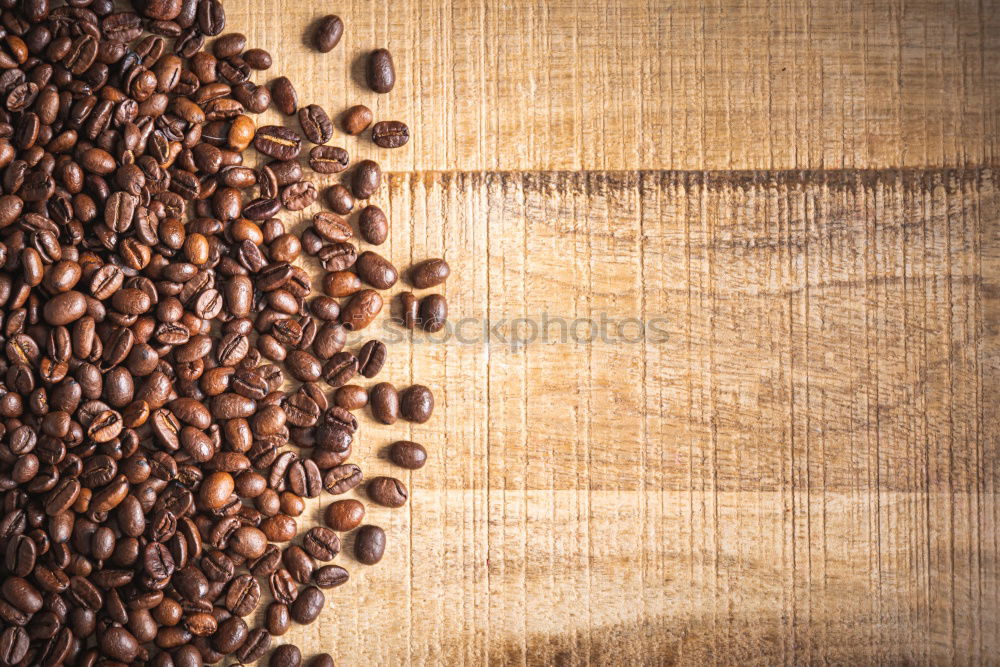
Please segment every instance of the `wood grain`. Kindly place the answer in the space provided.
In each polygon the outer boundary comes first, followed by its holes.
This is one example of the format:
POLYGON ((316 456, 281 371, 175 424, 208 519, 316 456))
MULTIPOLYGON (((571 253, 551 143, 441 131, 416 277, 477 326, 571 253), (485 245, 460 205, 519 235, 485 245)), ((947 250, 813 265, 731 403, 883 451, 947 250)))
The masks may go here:
MULTIPOLYGON (((405 0, 390 3, 350 0, 332 5, 294 0, 228 0, 229 30, 240 30, 275 56, 272 74, 292 77, 304 102, 319 102, 333 112, 359 102, 371 105, 378 117, 405 120, 415 131, 408 147, 378 157, 392 170, 729 169, 876 168, 997 165, 1000 118, 1000 14, 996 0, 782 0, 775 2, 728 0, 664 2, 634 0, 535 2, 528 0, 405 0), (359 85, 359 61, 366 52, 381 45, 394 53, 400 80, 390 95, 378 96, 359 85), (347 28, 342 43, 330 54, 320 55, 304 44, 309 23, 330 11, 343 16, 347 28)), ((370 145, 362 144, 360 154, 371 155, 370 145)))
MULTIPOLYGON (((369 520, 386 527, 391 545, 381 565, 366 569, 352 560, 350 535, 339 561, 353 572, 317 623, 275 640, 335 654, 340 664, 990 664, 1000 652, 997 502, 1000 377, 1000 205, 996 173, 1000 119, 1000 13, 994 0, 895 0, 647 2, 636 0, 346 2, 333 6, 294 0, 227 0, 230 26, 275 55, 270 76, 290 75, 303 102, 318 102, 333 113, 360 101, 414 129, 406 148, 380 152, 365 138, 336 138, 356 159, 373 156, 390 172, 377 201, 394 221, 390 241, 380 249, 401 268, 428 256, 446 256, 454 270, 446 288, 455 328, 445 340, 412 339, 383 319, 376 334, 393 343, 382 379, 433 386, 439 408, 428 426, 380 426, 365 414, 354 457, 369 474, 400 474, 383 458, 385 445, 402 437, 424 442, 432 456, 426 469, 402 476, 413 493, 403 510, 369 508, 369 520), (362 54, 379 45, 392 49, 401 76, 391 95, 374 96, 358 80, 362 54), (336 11, 348 25, 342 44, 319 56, 303 42, 310 21, 336 11), (609 339, 620 324, 630 341, 609 339)), ((302 527, 314 524, 330 495, 311 502, 302 527)))
MULTIPOLYGON (((309 651, 331 649, 342 664, 418 664, 989 663, 1000 651, 997 476, 999 359, 1000 197, 992 170, 801 172, 432 173, 391 175, 384 201, 391 219, 413 231, 392 236, 384 251, 398 263, 441 252, 458 278, 446 287, 458 332, 435 342, 423 335, 393 343, 385 376, 402 386, 418 380, 434 386, 440 408, 428 426, 384 427, 364 415, 356 458, 372 476, 393 471, 378 452, 400 436, 424 442, 432 456, 426 469, 402 476, 414 492, 405 510, 370 509, 370 518, 387 526, 391 547, 380 566, 365 569, 341 555, 355 578, 331 594, 331 605, 316 625, 283 637, 309 651), (600 322, 603 316, 618 323, 633 318, 649 325, 646 340, 629 343, 589 337, 582 324, 561 343, 558 320, 600 322), (519 344, 512 333, 549 318, 549 337, 519 344), (489 341, 474 331, 498 326, 489 341)), ((390 342, 400 330, 386 323, 381 333, 390 342)), ((325 494, 311 509, 313 517, 331 498, 325 494)))

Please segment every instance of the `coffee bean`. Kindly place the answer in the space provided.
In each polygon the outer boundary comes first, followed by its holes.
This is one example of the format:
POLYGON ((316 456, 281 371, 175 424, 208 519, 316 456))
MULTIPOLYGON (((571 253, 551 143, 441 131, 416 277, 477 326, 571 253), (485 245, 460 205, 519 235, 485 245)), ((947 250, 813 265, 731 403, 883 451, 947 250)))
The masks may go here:
POLYGON ((266 155, 281 160, 291 160, 296 158, 299 154, 301 146, 301 138, 293 131, 280 126, 269 125, 258 128, 254 140, 254 145, 257 150, 266 155))
POLYGON ((425 448, 421 445, 417 443, 409 441, 397 441, 390 447, 389 454, 390 459, 398 466, 409 469, 418 469, 424 466, 426 462, 427 454, 425 448))
POLYGON ((344 327, 350 331, 358 331, 369 326, 381 310, 383 303, 381 296, 376 291, 367 289, 356 293, 346 305, 342 308, 340 320, 344 327))
POLYGON ((430 389, 423 385, 416 384, 409 387, 401 393, 400 406, 400 415, 409 421, 419 423, 425 423, 430 417, 433 411, 434 405, 433 395, 430 389))
POLYGON ((353 196, 347 188, 340 184, 335 184, 326 190, 326 203, 334 212, 340 215, 347 215, 353 210, 355 201, 353 196))
POLYGON ((263 49, 257 48, 252 48, 243 53, 243 57, 245 61, 252 69, 259 70, 265 70, 270 69, 272 62, 272 58, 270 53, 263 49))
POLYGON ((317 619, 325 603, 325 596, 320 589, 314 586, 307 586, 300 593, 290 608, 292 618, 297 622, 301 624, 309 624, 317 619))
POLYGON ((372 141, 377 145, 383 148, 397 148, 406 144, 409 139, 409 129, 405 123, 398 121, 382 121, 375 124, 372 129, 372 141))
POLYGON ((351 380, 356 375, 358 368, 358 359, 352 353, 341 351, 332 355, 323 366, 322 371, 322 376, 331 387, 341 387, 351 380))
POLYGON ((405 328, 412 329, 419 323, 419 299, 411 292, 401 292, 400 297, 402 316, 402 322, 405 328))
POLYGON ((369 481, 367 485, 367 491, 370 498, 377 503, 388 507, 395 508, 402 507, 408 498, 408 494, 405 486, 400 480, 389 477, 376 477, 369 481))
POLYGON ((394 86, 396 77, 393 61, 390 52, 385 49, 377 49, 369 54, 366 66, 366 78, 368 85, 375 93, 389 93, 394 86))
POLYGON ((332 138, 333 130, 333 124, 329 117, 323 108, 315 104, 311 104, 298 109, 298 119, 304 135, 310 141, 316 144, 324 144, 332 138))
POLYGON ((300 667, 301 663, 301 652, 295 645, 289 644, 284 644, 276 648, 270 657, 269 664, 270 667, 300 667))
POLYGON ((306 181, 300 181, 284 188, 281 192, 280 198, 281 202, 285 208, 291 211, 300 211, 312 205, 317 198, 318 193, 313 183, 306 181))
POLYGON ((447 317, 447 303, 445 297, 439 294, 433 294, 425 297, 420 301, 419 312, 420 321, 424 330, 433 333, 439 331, 444 328, 447 317))
POLYGON ((382 558, 384 554, 386 543, 386 537, 383 529, 377 526, 371 525, 364 525, 356 532, 354 545, 355 555, 358 561, 364 564, 373 565, 379 562, 382 558))
POLYGON ((419 263, 411 268, 409 274, 409 282, 415 287, 422 289, 438 286, 446 280, 450 273, 450 268, 445 260, 436 258, 426 260, 419 263))
POLYGON ((323 480, 323 486, 326 491, 335 495, 339 495, 347 492, 359 485, 362 479, 362 474, 360 468, 354 464, 344 464, 333 467, 325 473, 323 480))
POLYGON ((314 43, 318 51, 322 53, 327 53, 334 49, 340 41, 343 33, 344 27, 342 20, 337 15, 327 15, 320 19, 316 27, 314 38, 314 43))
POLYGON ((381 170, 377 162, 371 160, 362 160, 356 167, 352 175, 351 186, 352 193, 355 198, 364 200, 369 198, 376 192, 380 185, 381 181, 381 170))
MULTIPOLYGON (((344 170, 348 167, 350 160, 348 152, 344 149, 336 146, 324 145, 317 145, 310 150, 309 157, 309 165, 315 172, 323 174, 331 174, 338 173, 344 170)), ((325 140, 329 141, 329 137, 325 140)))
POLYGON ((357 274, 349 271, 334 271, 326 274, 323 279, 323 290, 329 297, 341 297, 350 296, 362 290, 363 284, 357 274))
POLYGON ((384 343, 377 340, 368 340, 358 352, 359 371, 364 377, 369 378, 375 377, 384 365, 387 355, 387 349, 384 343))
POLYGON ((307 667, 335 667, 335 663, 333 657, 326 653, 320 653, 313 657, 311 661, 307 665, 307 667))
POLYGON ((237 659, 246 664, 252 663, 262 658, 270 648, 271 644, 271 636, 265 629, 255 629, 250 632, 242 646, 236 652, 237 659))
MULTIPOLYGON (((276 107, 286 115, 293 115, 296 113, 298 106, 297 94, 293 85, 287 77, 282 76, 273 80, 270 85, 271 95, 276 107)), ((291 159, 289 158, 279 158, 282 159, 291 159)))
POLYGON ((265 621, 264 625, 269 633, 274 636, 280 636, 285 634, 291 628, 291 620, 290 611, 287 604, 275 601, 269 604, 265 613, 265 621))
POLYGON ((389 383, 384 382, 377 384, 369 390, 369 402, 373 417, 380 423, 389 425, 393 424, 398 420, 400 404, 399 396, 394 386, 389 383))
POLYGON ((359 255, 354 266, 354 270, 361 279, 379 290, 386 290, 393 286, 398 278, 398 272, 391 262, 374 252, 366 251, 359 255))
POLYGON ((389 232, 389 224, 388 219, 382 209, 374 205, 370 205, 362 209, 359 219, 359 229, 361 237, 367 242, 376 245, 380 245, 387 240, 389 232))
POLYGON ((312 528, 307 532, 303 542, 303 547, 315 560, 326 562, 334 559, 340 550, 340 539, 333 530, 322 526, 317 526, 312 528))
POLYGON ((358 385, 344 385, 336 389, 334 396, 334 403, 343 409, 353 411, 361 408, 368 404, 368 393, 364 388, 358 385))
POLYGON ((346 110, 342 117, 342 125, 345 132, 350 135, 358 135, 370 126, 373 120, 373 113, 367 106, 361 105, 355 105, 346 110))

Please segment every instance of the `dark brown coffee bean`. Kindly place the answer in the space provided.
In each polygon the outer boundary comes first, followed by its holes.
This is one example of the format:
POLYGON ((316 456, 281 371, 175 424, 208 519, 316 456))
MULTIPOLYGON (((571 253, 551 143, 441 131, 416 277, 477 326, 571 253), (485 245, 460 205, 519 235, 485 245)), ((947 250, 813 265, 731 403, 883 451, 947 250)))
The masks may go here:
POLYGON ((411 268, 409 274, 409 281, 415 287, 422 289, 438 286, 446 280, 450 273, 450 267, 444 259, 429 259, 419 263, 411 268))
POLYGON ((383 303, 381 296, 375 290, 362 290, 353 296, 349 302, 342 309, 340 319, 342 325, 350 331, 358 331, 369 326, 381 310, 383 303))
POLYGON ((205 35, 212 36, 218 35, 224 30, 226 22, 225 12, 221 0, 199 0, 196 17, 199 30, 205 35))
POLYGON ((364 200, 370 198, 378 189, 381 183, 381 169, 376 161, 370 160, 362 160, 356 167, 352 175, 351 186, 352 193, 356 199, 364 200))
POLYGON ((239 55, 243 52, 246 47, 247 41, 246 36, 240 33, 229 33, 219 37, 213 44, 212 49, 215 56, 220 59, 224 59, 239 55))
POLYGON ((324 239, 333 243, 340 243, 348 241, 354 236, 350 226, 346 220, 338 215, 326 212, 319 212, 313 216, 312 225, 315 232, 324 239))
POLYGON ((419 299, 411 292, 400 292, 401 313, 403 326, 407 329, 413 329, 419 322, 419 299))
POLYGON ((315 104, 311 104, 298 109, 298 119, 304 135, 311 142, 317 144, 324 144, 332 138, 333 130, 333 124, 329 117, 323 108, 315 104))
POLYGON ((290 608, 292 618, 297 622, 301 624, 309 624, 316 620, 321 612, 325 603, 325 596, 320 589, 314 586, 307 586, 300 593, 290 608))
POLYGON ((397 420, 399 415, 400 403, 399 396, 394 386, 389 383, 384 382, 377 384, 369 390, 369 402, 373 417, 380 423, 389 425, 394 424, 397 420))
POLYGON ((372 141, 377 145, 383 148, 397 148, 406 144, 409 139, 409 129, 405 123, 398 121, 380 121, 373 126, 372 131, 372 141))
POLYGON ((328 492, 335 495, 339 495, 347 492, 359 485, 362 480, 362 473, 359 467, 354 464, 342 464, 334 467, 327 471, 324 476, 323 483, 324 489, 328 492))
POLYGON ((248 574, 243 574, 234 578, 227 588, 225 603, 226 608, 234 615, 244 617, 250 615, 256 608, 261 597, 260 585, 254 577, 248 574))
POLYGON ((317 145, 310 150, 309 157, 309 165, 315 172, 323 174, 331 174, 338 173, 346 169, 350 162, 349 154, 346 150, 340 147, 327 145, 317 145))
POLYGON ((333 271, 324 275, 323 282, 323 291, 329 296, 338 298, 352 295, 360 291, 364 288, 360 278, 355 273, 348 271, 333 271))
POLYGON ((333 15, 327 15, 319 20, 315 29, 314 40, 315 47, 322 53, 327 53, 334 49, 341 39, 343 33, 344 27, 343 23, 339 16, 333 15))
POLYGON ((389 454, 390 459, 398 466, 409 469, 418 469, 424 466, 426 462, 427 454, 425 448, 421 445, 417 443, 409 441, 397 441, 390 447, 389 454))
POLYGON ((334 394, 334 403, 343 409, 351 411, 360 409, 368 404, 368 393, 364 388, 358 385, 345 385, 338 388, 334 394))
POLYGON ((354 546, 356 559, 360 562, 369 565, 373 565, 379 562, 382 558, 384 554, 386 543, 386 537, 383 529, 377 526, 371 525, 365 525, 356 532, 354 546))
POLYGON ((303 382, 314 382, 320 378, 324 370, 318 359, 308 352, 303 350, 293 350, 288 354, 286 362, 289 372, 297 379, 303 382))
POLYGON ((284 644, 277 647, 273 652, 269 660, 269 667, 300 667, 302 663, 301 653, 298 647, 292 644, 284 644))
POLYGON ((259 70, 266 70, 270 68, 272 64, 272 58, 269 52, 263 49, 257 48, 252 48, 243 53, 243 57, 245 61, 252 69, 259 70))
POLYGON ((246 664, 252 663, 262 658, 270 648, 271 644, 271 636, 266 630, 258 628, 249 632, 246 640, 236 653, 237 659, 246 664))
POLYGON ((291 160, 296 158, 299 154, 301 146, 301 140, 295 132, 280 126, 269 125, 259 128, 254 138, 254 145, 257 150, 266 155, 281 160, 291 160))
POLYGON ((347 570, 342 567, 335 565, 325 565, 313 571, 313 583, 318 587, 322 589, 328 589, 336 587, 346 583, 349 579, 349 574, 347 570))
MULTIPOLYGON (((273 80, 270 85, 271 95, 276 107, 286 115, 293 115, 296 113, 298 106, 297 94, 293 85, 287 77, 282 76, 273 80)), ((279 158, 282 159, 291 159, 289 158, 279 158)))
POLYGON ((425 331, 432 333, 439 331, 444 328, 447 317, 447 302, 444 296, 439 294, 433 294, 425 297, 421 301, 419 308, 419 315, 421 324, 425 331))
POLYGON ((425 423, 430 417, 433 411, 434 403, 433 395, 430 389, 423 385, 416 384, 409 387, 402 392, 400 402, 400 414, 409 421, 419 423, 425 423))
POLYGON ((340 215, 347 215, 354 209, 355 202, 354 198, 349 189, 340 184, 336 184, 327 189, 326 194, 326 203, 334 212, 340 215))
POLYGON ((385 49, 377 49, 369 54, 366 66, 366 78, 368 85, 375 93, 389 93, 394 86, 396 77, 393 61, 390 52, 385 49))
POLYGON ((284 188, 281 192, 280 198, 283 206, 290 211, 300 211, 312 205, 318 197, 318 193, 314 185, 309 181, 300 181, 284 188))
POLYGON ((396 282, 398 278, 398 272, 391 262, 375 252, 367 251, 359 255, 354 266, 354 270, 361 279, 379 290, 385 290, 391 288, 396 282))
POLYGON ((357 258, 357 248, 353 245, 349 243, 331 243, 321 247, 317 255, 323 268, 329 271, 342 271, 353 266, 357 258))
POLYGON ((368 496, 377 503, 385 506, 395 508, 402 507, 406 502, 408 495, 405 485, 400 480, 390 477, 376 477, 369 481, 367 485, 368 496))
POLYGON ((219 627, 212 640, 212 647, 217 651, 225 655, 242 650, 250 640, 250 633, 246 623, 240 615, 233 615, 219 623, 219 627))
POLYGON ((321 526, 317 526, 310 529, 306 534, 303 540, 303 548, 315 559, 322 562, 326 562, 334 559, 340 551, 341 546, 339 538, 334 531, 326 527, 321 526))
POLYGON ((389 224, 388 219, 382 209, 374 205, 370 205, 362 209, 359 219, 359 229, 361 237, 367 242, 376 245, 380 245, 387 240, 389 232, 389 224))

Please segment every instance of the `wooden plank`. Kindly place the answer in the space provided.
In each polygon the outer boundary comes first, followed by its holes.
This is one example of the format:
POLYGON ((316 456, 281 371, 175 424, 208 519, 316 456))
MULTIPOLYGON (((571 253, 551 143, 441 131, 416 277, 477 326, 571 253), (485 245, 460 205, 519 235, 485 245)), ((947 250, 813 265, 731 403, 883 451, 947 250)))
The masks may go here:
MULTIPOLYGON (((759 172, 443 173, 391 174, 383 203, 397 229, 385 252, 401 266, 429 254, 444 253, 455 272, 446 289, 458 333, 393 341, 385 377, 399 384, 426 381, 440 398, 435 420, 424 426, 379 427, 364 413, 355 457, 370 476, 394 470, 378 454, 393 438, 409 437, 426 443, 432 458, 423 470, 405 476, 413 500, 401 511, 371 507, 369 517, 388 528, 390 547, 381 565, 365 569, 347 551, 338 558, 354 578, 328 595, 331 603, 316 626, 295 629, 280 640, 336 653, 338 664, 506 664, 901 663, 988 662, 1000 652, 997 502, 1000 370, 1000 193, 992 170, 867 172, 759 172), (605 322, 604 334, 592 335, 586 321, 605 322), (645 338, 628 343, 640 323, 645 338)), ((331 498, 325 494, 309 506, 312 519, 331 498)))
POLYGON ((339 139, 356 157, 374 155, 391 170, 732 169, 871 168, 997 165, 1000 118, 1000 8, 995 0, 860 0, 753 2, 730 0, 664 2, 571 0, 542 4, 527 0, 348 1, 332 6, 299 0, 276 0, 263 6, 252 0, 228 0, 228 29, 247 33, 250 43, 266 48, 275 56, 272 72, 255 76, 260 83, 282 74, 292 77, 303 102, 318 102, 334 113, 358 102, 370 105, 378 117, 404 119, 413 130, 413 139, 402 150, 378 151, 367 140, 339 139), (391 95, 375 95, 360 85, 361 56, 380 45, 394 52, 400 80, 391 95), (319 15, 337 11, 347 23, 343 42, 330 54, 318 54, 304 43, 307 28, 319 15))

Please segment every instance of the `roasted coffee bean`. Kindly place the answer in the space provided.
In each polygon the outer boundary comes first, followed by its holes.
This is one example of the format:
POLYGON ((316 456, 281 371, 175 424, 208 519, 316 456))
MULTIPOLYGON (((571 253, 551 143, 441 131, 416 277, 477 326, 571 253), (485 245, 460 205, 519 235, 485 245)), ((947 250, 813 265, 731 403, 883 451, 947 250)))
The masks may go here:
MULTIPOLYGON (((344 149, 340 147, 327 145, 317 145, 310 150, 308 162, 313 171, 323 174, 331 174, 338 173, 345 170, 351 161, 348 152, 344 149)), ((329 141, 329 136, 325 141, 329 141)))
POLYGON ((381 168, 374 160, 363 160, 356 166, 352 175, 351 184, 352 193, 355 198, 363 200, 370 198, 378 189, 381 183, 381 168))
POLYGON ((327 653, 320 653, 315 656, 307 663, 307 667, 335 667, 334 658, 327 653))
POLYGON ((377 49, 369 54, 366 66, 366 78, 368 85, 375 93, 387 93, 391 91, 395 83, 396 76, 392 57, 387 49, 377 49))
POLYGON ((362 473, 359 467, 354 464, 342 464, 329 469, 325 474, 323 480, 323 486, 326 491, 332 494, 337 495, 345 493, 358 486, 362 480, 362 473))
POLYGON ((336 388, 347 384, 356 374, 358 370, 358 358, 349 352, 341 351, 332 355, 322 367, 322 377, 331 386, 336 388))
POLYGON ((450 273, 450 267, 444 259, 429 259, 419 263, 411 268, 409 274, 409 282, 415 287, 422 289, 438 286, 446 280, 450 273))
POLYGON ((333 243, 340 243, 349 241, 353 235, 351 228, 347 221, 338 215, 326 212, 319 212, 313 216, 312 223, 313 228, 317 234, 326 240, 333 243))
POLYGON ((302 663, 301 653, 298 647, 292 644, 284 644, 277 647, 273 652, 269 660, 269 667, 300 667, 302 663))
POLYGON ((315 104, 311 104, 298 109, 298 119, 304 135, 311 142, 317 144, 324 144, 332 138, 333 130, 333 124, 329 117, 323 108, 315 104))
POLYGON ((342 21, 339 16, 333 15, 327 15, 320 19, 316 26, 314 37, 314 42, 316 49, 322 53, 328 53, 335 48, 340 41, 343 34, 344 26, 342 21))
POLYGON ((364 377, 369 378, 375 377, 384 365, 387 355, 387 349, 384 343, 374 339, 366 342, 358 352, 359 371, 364 377))
POLYGON ((370 126, 373 120, 373 113, 367 106, 361 105, 355 105, 346 110, 342 117, 342 125, 345 132, 351 135, 358 135, 370 126))
POLYGON ((408 329, 414 329, 419 323, 419 299, 411 292, 401 292, 400 298, 403 326, 408 329))
POLYGON ((338 388, 334 394, 334 403, 343 409, 352 411, 364 407, 368 402, 368 393, 364 388, 358 385, 345 385, 338 388))
POLYGON ((340 551, 340 540, 334 531, 326 527, 321 526, 317 526, 312 528, 307 532, 303 541, 303 547, 310 556, 319 561, 326 562, 334 559, 340 551))
POLYGON ((444 296, 439 294, 433 294, 425 297, 421 300, 419 308, 419 316, 421 324, 424 330, 433 333, 437 332, 444 328, 447 317, 447 302, 444 296))
POLYGON ((372 141, 377 145, 383 148, 397 148, 406 144, 409 139, 409 129, 406 124, 400 121, 380 121, 373 126, 372 131, 372 141))
POLYGON ((362 209, 359 219, 359 229, 361 237, 367 242, 376 245, 380 245, 387 240, 389 232, 389 224, 388 219, 382 209, 374 205, 370 205, 362 209))
POLYGON ((280 126, 269 125, 258 128, 254 140, 254 145, 257 150, 266 155, 281 160, 292 160, 299 156, 301 145, 301 139, 294 131, 280 126))
POLYGON ((307 586, 300 593, 290 607, 292 619, 301 624, 309 624, 316 620, 322 610, 325 603, 325 596, 320 589, 314 586, 307 586))
POLYGON ((426 462, 427 454, 425 448, 421 445, 417 443, 409 441, 397 441, 390 447, 389 456, 393 463, 401 467, 408 469, 418 469, 424 466, 426 462))
POLYGON ((300 181, 300 182, 292 184, 282 189, 280 197, 281 202, 285 208, 291 211, 300 211, 312 205, 316 200, 318 193, 313 183, 306 181, 300 181))
POLYGON ((270 53, 263 49, 257 48, 253 48, 243 52, 243 57, 245 61, 252 69, 259 70, 266 70, 270 68, 272 64, 272 58, 270 53))
POLYGON ((367 251, 359 255, 354 265, 354 270, 363 281, 380 290, 390 289, 396 282, 398 278, 398 272, 391 262, 375 252, 367 251))
POLYGON ((371 409, 372 415, 378 422, 389 425, 394 424, 398 419, 400 408, 400 401, 399 396, 394 386, 389 383, 384 382, 377 384, 369 390, 369 402, 371 409))
MULTIPOLYGON (((286 77, 282 76, 275 79, 271 82, 270 88, 272 99, 279 110, 286 115, 294 115, 298 107, 298 100, 296 91, 291 81, 286 77)), ((278 158, 281 159, 292 159, 290 158, 278 158)))
POLYGON ((400 480, 390 477, 376 477, 369 481, 367 485, 367 492, 369 497, 377 503, 385 506, 395 508, 402 507, 408 498, 408 494, 405 486, 400 480))
MULTIPOLYGON (((326 194, 326 203, 334 212, 340 215, 347 215, 353 210, 355 203, 354 197, 348 188, 340 184, 336 184, 327 189, 326 194)), ((346 160, 343 168, 347 166, 346 160)))
POLYGON ((262 658, 270 648, 271 644, 271 636, 266 630, 258 628, 250 632, 242 646, 236 652, 237 659, 246 664, 252 663, 262 658))
POLYGON ((329 296, 338 298, 353 295, 363 289, 363 284, 357 274, 350 271, 333 271, 325 275, 323 279, 323 291, 329 296))
POLYGON ((342 585, 349 580, 349 574, 347 570, 337 565, 325 565, 313 571, 313 583, 318 587, 322 589, 327 589, 342 585))
POLYGON ((433 395, 430 389, 423 385, 415 384, 402 391, 400 401, 400 413, 403 418, 411 422, 424 423, 429 419, 433 411, 434 405, 433 395))
POLYGON ((351 299, 342 309, 340 319, 342 325, 350 331, 357 331, 365 328, 371 324, 382 309, 383 302, 381 296, 375 290, 362 290, 354 295, 351 299))
POLYGON ((364 525, 356 532, 354 545, 355 555, 358 561, 364 564, 373 565, 379 562, 382 558, 384 554, 386 543, 386 537, 383 529, 374 525, 364 525))

